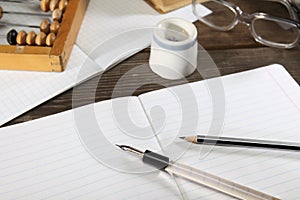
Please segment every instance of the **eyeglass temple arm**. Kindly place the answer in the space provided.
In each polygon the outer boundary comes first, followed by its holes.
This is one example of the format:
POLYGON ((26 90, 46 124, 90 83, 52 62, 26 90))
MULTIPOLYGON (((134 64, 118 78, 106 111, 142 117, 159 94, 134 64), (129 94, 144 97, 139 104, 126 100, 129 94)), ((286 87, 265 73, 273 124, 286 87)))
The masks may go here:
POLYGON ((292 0, 288 0, 288 1, 291 6, 293 10, 296 14, 299 20, 300 18, 300 5, 298 5, 292 0))

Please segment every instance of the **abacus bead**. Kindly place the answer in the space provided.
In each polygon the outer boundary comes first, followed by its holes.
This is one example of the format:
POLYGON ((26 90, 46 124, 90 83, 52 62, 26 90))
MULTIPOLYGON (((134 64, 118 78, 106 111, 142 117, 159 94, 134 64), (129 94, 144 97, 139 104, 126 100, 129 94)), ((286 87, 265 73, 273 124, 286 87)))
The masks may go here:
POLYGON ((68 4, 68 0, 60 0, 58 8, 59 8, 59 11, 60 9, 62 13, 64 13, 66 9, 68 4))
POLYGON ((57 21, 53 21, 50 26, 50 32, 56 34, 57 34, 58 31, 60 27, 60 23, 57 21))
POLYGON ((59 2, 59 0, 50 0, 50 2, 49 6, 51 11, 53 11, 58 8, 59 2))
POLYGON ((26 43, 29 45, 35 45, 35 40, 37 35, 36 34, 34 31, 31 31, 27 34, 26 39, 26 43))
POLYGON ((49 21, 45 19, 45 21, 44 19, 40 25, 40 30, 43 32, 47 34, 50 33, 50 22, 49 21))
POLYGON ((26 39, 27 33, 23 30, 21 30, 18 34, 16 40, 18 45, 25 45, 26 43, 26 39))
POLYGON ((41 0, 40 3, 40 7, 42 11, 47 12, 50 10, 49 6, 50 0, 41 0))
POLYGON ((49 46, 53 46, 54 42, 56 38, 56 35, 54 33, 50 33, 50 35, 49 33, 46 39, 46 45, 49 46))
POLYGON ((17 43, 16 39, 18 34, 18 32, 14 29, 13 29, 9 31, 7 35, 7 42, 11 45, 16 45, 17 43))
POLYGON ((62 13, 59 9, 55 9, 52 14, 52 17, 53 21, 61 21, 62 17, 62 13))
POLYGON ((46 39, 47 35, 43 32, 40 32, 37 36, 35 40, 36 45, 40 46, 44 46, 46 43, 46 39))
POLYGON ((3 10, 1 6, 0 7, 0 19, 2 19, 3 15, 3 10))

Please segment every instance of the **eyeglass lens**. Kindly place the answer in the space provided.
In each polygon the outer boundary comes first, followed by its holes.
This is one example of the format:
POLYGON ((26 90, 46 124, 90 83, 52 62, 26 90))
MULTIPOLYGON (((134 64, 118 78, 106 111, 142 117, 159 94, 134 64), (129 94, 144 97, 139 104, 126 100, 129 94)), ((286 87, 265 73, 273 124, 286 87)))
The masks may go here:
POLYGON ((299 36, 298 29, 297 27, 291 24, 280 21, 278 21, 270 19, 257 19, 252 23, 253 30, 257 36, 264 40, 276 43, 283 44, 289 44, 293 43, 297 40, 299 36))
POLYGON ((214 26, 221 28, 226 27, 233 23, 235 19, 236 15, 236 13, 231 10, 230 9, 230 8, 216 1, 212 1, 198 0, 194 8, 198 17, 201 17, 203 21, 209 25, 214 26), (206 10, 205 14, 202 10, 206 10))

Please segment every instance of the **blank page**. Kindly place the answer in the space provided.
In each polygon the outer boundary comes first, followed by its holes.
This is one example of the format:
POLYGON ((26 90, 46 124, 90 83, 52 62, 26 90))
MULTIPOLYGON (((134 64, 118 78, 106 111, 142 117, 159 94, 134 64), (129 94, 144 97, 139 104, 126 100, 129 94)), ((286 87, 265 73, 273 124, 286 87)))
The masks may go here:
POLYGON ((127 97, 90 105, 41 119, 1 129, 0 134, 0 199, 7 199, 156 199, 172 199, 179 198, 180 194, 174 181, 168 174, 159 172, 143 164, 140 158, 123 151, 116 147, 115 144, 129 144, 143 150, 147 148, 159 151, 159 147, 146 117, 137 97, 127 97), (131 126, 123 125, 123 121, 128 122, 130 117, 131 126), (118 109, 124 105, 128 105, 123 109, 118 109))
MULTIPOLYGON (((222 77, 175 87, 143 94, 139 97, 152 123, 160 143, 166 154, 179 161, 195 167, 276 196, 283 199, 299 199, 300 170, 299 152, 262 149, 226 147, 216 147, 191 144, 181 140, 177 137, 201 134, 217 135, 236 137, 254 138, 295 142, 300 142, 300 89, 298 85, 283 67, 279 65, 273 65, 253 70, 222 77)), ((228 199, 229 197, 192 183, 180 179, 181 185, 189 199, 228 199)))

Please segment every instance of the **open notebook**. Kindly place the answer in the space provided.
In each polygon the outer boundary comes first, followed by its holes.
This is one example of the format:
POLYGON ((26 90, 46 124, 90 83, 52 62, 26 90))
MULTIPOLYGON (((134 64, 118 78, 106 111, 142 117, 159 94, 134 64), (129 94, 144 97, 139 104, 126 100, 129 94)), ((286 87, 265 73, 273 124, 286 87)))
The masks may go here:
MULTIPOLYGON (((195 19, 191 11, 191 7, 189 6, 164 15, 158 13, 142 0, 90 0, 90 2, 78 36, 77 40, 67 67, 65 71, 60 73, 17 71, 0 70, 0 125, 5 123, 55 96, 98 73, 101 73, 116 62, 123 60, 132 54, 131 49, 138 51, 150 45, 152 32, 150 31, 144 31, 143 37, 137 37, 133 34, 130 34, 134 42, 128 40, 128 35, 122 35, 126 37, 115 37, 124 32, 153 27, 161 20, 168 17, 181 17, 192 22, 195 19), (96 54, 101 61, 95 61, 95 58, 88 59, 87 56, 94 52, 94 49, 106 42, 102 49, 103 54, 96 54), (117 49, 114 45, 117 45, 117 49)), ((1 6, 6 10, 17 10, 18 4, 1 2, 1 6)), ((31 20, 22 18, 23 22, 26 21, 30 24, 40 24, 40 19, 31 20)), ((30 4, 28 9, 33 10, 33 5, 30 4)), ((3 31, 7 31, 12 27, 8 27, 8 29, 3 31)), ((23 28, 17 28, 18 31, 23 28)), ((15 23, 19 22, 14 19, 15 23)), ((4 21, 8 18, 4 17, 4 21)))
POLYGON ((174 178, 163 172, 153 171, 132 155, 119 150, 114 144, 128 144, 143 150, 148 149, 161 152, 179 161, 284 199, 299 199, 300 169, 299 152, 257 149, 200 146, 196 145, 187 146, 185 142, 178 139, 179 136, 197 134, 221 134, 225 136, 283 140, 296 142, 300 142, 300 87, 281 65, 273 65, 223 77, 164 89, 144 94, 137 97, 125 97, 101 102, 33 121, 0 129, 0 199, 7 199, 230 199, 230 197, 179 178, 174 178))

